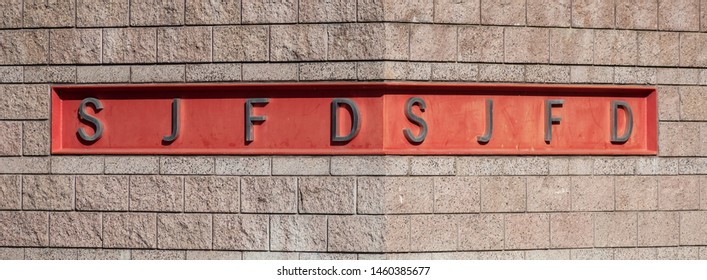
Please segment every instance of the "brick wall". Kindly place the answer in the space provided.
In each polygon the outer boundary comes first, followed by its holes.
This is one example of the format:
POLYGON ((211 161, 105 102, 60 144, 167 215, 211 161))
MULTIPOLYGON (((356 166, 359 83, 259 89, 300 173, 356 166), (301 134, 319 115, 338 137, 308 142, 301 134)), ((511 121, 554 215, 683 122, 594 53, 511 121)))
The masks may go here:
POLYGON ((707 258, 707 32, 707 0, 468 0, 326 0, 228 0, 218 1, 174 0, 6 0, 0 4, 0 259, 219 259, 457 259, 684 259, 707 258), (392 80, 588 84, 649 84, 659 88, 659 155, 655 157, 365 156, 270 157, 220 156, 50 156, 49 89, 51 84, 295 81, 335 81, 392 80))

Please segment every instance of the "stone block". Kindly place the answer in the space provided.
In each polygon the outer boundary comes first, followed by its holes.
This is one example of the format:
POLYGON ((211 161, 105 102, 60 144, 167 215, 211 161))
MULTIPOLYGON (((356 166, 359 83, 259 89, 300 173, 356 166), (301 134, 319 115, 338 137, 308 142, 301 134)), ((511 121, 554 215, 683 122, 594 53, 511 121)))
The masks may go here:
POLYGON ((0 41, 0 64, 8 65, 15 64, 41 64, 48 63, 49 51, 49 31, 37 29, 31 30, 4 30, 0 31, 0 37, 4 39, 0 41))
POLYGON ((286 64, 276 63, 269 63, 265 64, 243 64, 243 81, 297 81, 299 76, 298 71, 299 68, 297 64, 293 63, 286 64))
POLYGON ((152 63, 156 62, 156 54, 157 50, 156 43, 156 29, 152 28, 122 28, 118 29, 103 29, 103 63, 152 63))
POLYGON ((24 83, 76 83, 76 66, 24 66, 24 83))
POLYGON ((105 174, 157 174, 159 171, 159 157, 153 156, 109 156, 105 158, 105 174))
POLYGON ((25 174, 34 173, 49 173, 50 169, 49 165, 50 163, 49 158, 45 157, 0 157, 0 174, 15 173, 25 174))
POLYGON ((330 165, 329 166, 330 158, 328 157, 319 157, 297 156, 284 156, 280 157, 272 157, 272 175, 329 175, 330 165))
MULTIPOLYGON (((241 21, 241 0, 210 1, 194 0, 187 0, 185 10, 185 20, 186 24, 203 25, 234 24, 239 24, 241 21)), ((189 257, 189 251, 186 256, 189 257)))
POLYGON ((224 64, 186 64, 186 82, 216 82, 237 81, 241 81, 241 64, 231 63, 224 64))
POLYGON ((617 176, 615 179, 616 210, 656 210, 658 206, 658 182, 655 177, 649 176, 617 176))
POLYGON ((326 62, 322 63, 301 63, 299 69, 299 81, 316 81, 323 80, 321 81, 342 80, 356 80, 356 74, 355 63, 351 62, 326 62))
POLYGON ((185 1, 181 0, 131 0, 130 5, 130 24, 133 26, 151 26, 174 25, 183 25, 185 17, 185 1))
POLYGON ((699 199, 700 191, 700 177, 696 176, 662 176, 658 178, 658 210, 694 210, 699 209, 700 203, 699 199))
POLYGON ((550 244, 550 225, 549 214, 507 214, 505 218, 505 227, 506 231, 505 236, 505 249, 527 249, 548 248, 550 244))
POLYGON ((637 245, 637 213, 627 212, 603 212, 603 213, 594 213, 594 247, 632 247, 637 245))
POLYGON ((679 245, 679 233, 680 214, 676 212, 640 212, 638 215, 638 246, 675 246, 679 245))
POLYGON ((49 234, 50 246, 57 247, 102 247, 102 219, 101 213, 75 212, 58 212, 50 214, 49 223, 49 234))
POLYGON ((28 210, 70 210, 74 209, 74 180, 73 176, 48 175, 29 175, 23 177, 22 181, 23 189, 23 209, 28 210))
POLYGON ((238 250, 268 250, 268 216, 264 215, 243 215, 217 214, 213 216, 213 249, 238 250))
POLYGON ((485 25, 526 25, 526 1, 518 0, 502 0, 500 1, 481 1, 481 23, 485 25))
POLYGON ((613 83, 614 69, 613 67, 589 66, 571 66, 570 71, 570 79, 571 83, 591 83, 604 84, 613 83))
POLYGON ((526 179, 522 177, 486 177, 479 181, 480 183, 480 194, 483 199, 481 199, 481 212, 522 212, 526 211, 526 197, 527 193, 526 188, 526 179))
POLYGON ((103 248, 156 248, 157 244, 157 221, 156 214, 152 213, 105 213, 103 216, 103 248))
POLYGON ((609 211, 614 210, 614 181, 613 177, 607 176, 574 176, 570 178, 571 190, 571 206, 573 211, 609 211))
POLYGON ((450 251, 457 250, 458 237, 459 231, 456 217, 451 215, 417 215, 410 217, 410 242, 412 251, 450 251))
POLYGON ((101 63, 101 49, 102 31, 99 29, 55 29, 50 31, 50 63, 55 64, 97 64, 101 63))
POLYGON ((504 49, 505 57, 505 62, 518 63, 549 63, 549 30, 544 28, 505 28, 504 39, 505 45, 504 49))
POLYGON ((21 177, 18 175, 2 175, 0 178, 0 209, 7 210, 17 210, 21 209, 22 197, 22 192, 21 177))
POLYGON ((22 123, 20 122, 0 121, 0 130, 2 133, 0 136, 0 156, 19 156, 23 154, 22 147, 22 123))
MULTIPOLYGON (((679 236, 680 240, 680 245, 703 245, 707 243, 707 212, 703 211, 691 211, 689 212, 680 212, 680 234, 679 236)), ((701 251, 700 256, 703 257, 705 256, 701 251)))
POLYGON ((554 213, 550 215, 550 242, 552 248, 575 248, 592 247, 594 242, 593 215, 592 213, 554 213))
POLYGON ((570 190, 571 188, 570 177, 566 176, 556 176, 554 177, 527 177, 527 193, 528 197, 527 204, 527 211, 532 212, 563 211, 570 211, 570 190))
MULTIPOLYGON (((0 3, 0 28, 18 28, 22 27, 22 20, 23 0, 8 0, 0 3)), ((21 255, 24 255, 23 251, 21 255)))
POLYGON ((642 31, 638 33, 638 65, 657 66, 676 66, 679 64, 680 52, 680 44, 676 44, 679 40, 679 33, 667 32, 662 32, 642 31))
POLYGON ((149 211, 172 212, 181 212, 184 208, 184 199, 183 194, 184 182, 182 177, 168 176, 132 176, 130 179, 130 210, 135 211, 149 211))
POLYGON ((434 213, 476 213, 480 211, 480 183, 478 179, 473 177, 438 177, 433 180, 434 188, 434 213))
POLYGON ((212 31, 210 27, 169 27, 158 29, 157 38, 158 51, 157 56, 158 62, 165 62, 169 63, 180 62, 206 62, 211 61, 212 53, 211 54, 212 46, 212 31))
POLYGON ((577 0, 572 2, 572 27, 599 28, 613 28, 614 26, 615 14, 614 16, 615 9, 613 0, 577 0))
POLYGON ((131 66, 131 81, 134 83, 158 83, 181 82, 185 81, 185 65, 146 65, 144 66, 131 66))
POLYGON ((275 215, 270 217, 270 249, 276 251, 326 251, 327 243, 327 218, 324 216, 308 215, 275 215))
POLYGON ((344 0, 323 1, 317 0, 301 0, 299 3, 299 22, 355 22, 357 13, 356 6, 356 1, 344 0))
POLYGON ((236 177, 206 176, 190 176, 185 179, 185 212, 239 212, 240 206, 240 178, 236 177))
POLYGON ((616 1, 616 27, 623 29, 644 29, 655 30, 658 26, 658 5, 657 1, 649 0, 630 0, 626 1, 616 1))
POLYGON ((242 23, 248 24, 255 23, 297 23, 299 2, 294 0, 267 1, 255 0, 242 0, 242 23))
POLYGON ((211 249, 212 243, 212 216, 209 214, 159 214, 157 218, 157 247, 161 249, 211 249))
POLYGON ((638 49, 637 44, 637 32, 628 30, 595 30, 594 62, 595 64, 604 65, 635 65, 637 62, 638 49))
POLYGON ((327 27, 324 25, 277 25, 271 27, 270 61, 317 61, 326 60, 326 51, 327 27))
POLYGON ((480 215, 466 215, 458 216, 459 234, 459 241, 458 250, 501 250, 504 246, 504 218, 502 214, 482 214, 480 215))
POLYGON ((244 213, 297 213, 297 179, 292 177, 247 177, 242 179, 241 184, 241 211, 244 213))
POLYGON ((594 30, 588 29, 550 29, 550 40, 552 43, 550 46, 550 63, 567 64, 592 64, 593 60, 594 30))
POLYGON ((216 157, 215 169, 217 175, 270 175, 271 169, 271 161, 269 157, 216 157))
POLYGON ((331 158, 331 175, 404 175, 408 174, 409 162, 408 157, 396 156, 335 156, 331 158))
POLYGON ((49 246, 48 236, 49 222, 49 215, 43 212, 13 211, 4 211, 0 213, 0 246, 49 246))
POLYGON ((503 27, 483 26, 464 26, 458 28, 458 58, 460 61, 479 62, 503 62, 503 52, 504 48, 503 43, 503 27))
POLYGON ((107 211, 128 211, 129 180, 128 176, 76 176, 76 210, 107 211))
POLYGON ((455 26, 439 25, 415 25, 411 27, 410 46, 410 59, 414 60, 429 61, 452 61, 456 60, 457 29, 455 26), (447 43, 441 44, 438 42, 445 42, 447 43))
POLYGON ((481 1, 477 0, 464 0, 460 1, 450 0, 439 0, 434 2, 434 22, 439 23, 473 24, 480 24, 480 8, 481 1))
POLYGON ((23 17, 24 27, 70 27, 75 25, 75 11, 76 4, 75 0, 57 1, 33 0, 25 0, 23 8, 23 17))
POLYGON ((555 26, 568 27, 571 23, 571 0, 530 0, 526 2, 527 8, 527 24, 530 26, 555 26))
POLYGON ((354 214, 356 211, 355 199, 356 187, 356 179, 352 177, 303 177, 298 179, 299 193, 299 213, 343 214, 354 214))
POLYGON ((76 9, 76 25, 79 27, 100 27, 123 26, 129 26, 129 12, 130 0, 77 0, 76 9))
POLYGON ((399 214, 432 213, 433 209, 433 178, 425 177, 412 178, 406 177, 388 177, 382 178, 368 177, 358 178, 357 201, 357 212, 360 214, 399 214))
POLYGON ((51 159, 51 172, 57 174, 100 174, 104 172, 104 160, 102 156, 53 156, 51 159))
POLYGON ((267 26, 221 26, 213 28, 213 61, 268 61, 269 32, 267 26))
POLYGON ((161 157, 160 173, 165 174, 214 174, 214 157, 161 157))
POLYGON ((699 7, 700 5, 699 0, 658 0, 658 28, 662 30, 689 31, 697 31, 700 29, 699 22, 700 14, 699 7))
POLYGON ((707 104, 707 87, 680 87, 680 120, 697 121, 707 121, 707 104))
POLYGON ((130 66, 79 66, 77 69, 77 83, 130 83, 130 66))

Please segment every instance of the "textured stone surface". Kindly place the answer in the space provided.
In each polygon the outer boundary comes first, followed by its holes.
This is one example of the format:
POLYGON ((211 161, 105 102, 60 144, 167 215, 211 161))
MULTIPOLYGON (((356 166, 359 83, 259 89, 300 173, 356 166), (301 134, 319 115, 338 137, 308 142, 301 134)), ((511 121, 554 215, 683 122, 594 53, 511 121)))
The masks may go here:
POLYGON ((699 1, 695 0, 677 0, 673 1, 663 0, 658 0, 658 28, 662 30, 696 31, 700 29, 699 24, 699 1))
POLYGON ((382 21, 405 22, 432 22, 434 10, 433 4, 434 0, 423 0, 415 1, 393 0, 379 1, 373 0, 358 0, 358 17, 359 21, 382 21))
POLYGON ((190 64, 186 65, 186 82, 201 82, 232 81, 241 81, 241 64, 229 64, 190 64))
POLYGON ((617 84, 651 84, 651 85, 656 83, 656 75, 657 71, 653 68, 647 68, 625 67, 616 67, 615 72, 614 82, 617 84))
POLYGON ((299 194, 299 213, 324 213, 347 214, 354 214, 356 209, 355 202, 355 197, 356 179, 344 177, 340 178, 320 178, 302 178, 298 179, 299 194))
POLYGON ((51 158, 51 169, 52 173, 61 174, 99 174, 104 172, 104 162, 103 157, 99 156, 55 156, 51 158))
POLYGON ((0 248, 0 260, 24 260, 25 256, 24 252, 24 248, 0 248))
POLYGON ((0 41, 0 64, 35 64, 48 62, 49 46, 49 32, 45 30, 1 30, 0 37, 4 39, 0 41))
POLYGON ((614 67, 583 66, 571 66, 570 73, 570 79, 572 83, 613 83, 614 67))
POLYGON ((364 23, 362 24, 337 24, 328 26, 328 36, 327 40, 328 48, 328 60, 359 60, 382 59, 408 59, 408 47, 410 28, 408 25, 387 23, 364 23), (386 38, 385 42, 381 43, 379 38, 386 38))
POLYGON ((73 176, 54 175, 33 175, 31 176, 23 176, 22 182, 23 188, 23 209, 28 210, 70 210, 74 208, 74 180, 73 176))
POLYGON ((132 260, 186 260, 186 252, 177 250, 131 250, 131 254, 132 260))
POLYGON ((208 214, 159 214, 157 220, 157 237, 158 243, 157 247, 161 249, 210 249, 212 244, 212 216, 208 214))
POLYGON ((594 241, 593 214, 589 213, 554 213, 550 215, 550 239, 551 247, 556 248, 573 248, 592 247, 594 241))
POLYGON ((161 157, 160 164, 160 170, 162 174, 214 174, 214 159, 211 157, 161 157))
POLYGON ((130 80, 130 66, 79 66, 77 69, 77 83, 128 83, 130 80))
POLYGON ((505 217, 505 227, 507 230, 505 240, 505 249, 523 249, 546 248, 550 245, 549 218, 549 214, 510 214, 505 217))
POLYGON ((268 216, 264 215, 238 215, 218 214, 213 216, 213 249, 241 250, 268 250, 268 216))
POLYGON ((156 29, 150 28, 122 28, 118 29, 103 29, 103 63, 152 63, 156 62, 156 29))
POLYGON ((658 178, 658 209, 663 210, 694 210, 699 209, 700 182, 700 178, 696 176, 666 176, 658 178))
POLYGON ((189 260, 241 260, 243 257, 242 252, 232 251, 204 251, 190 250, 186 252, 186 259, 189 260))
POLYGON ((198 176, 185 177, 185 212, 238 212, 240 208, 240 178, 234 177, 216 177, 210 176, 206 177, 198 176))
POLYGON ((408 158, 404 157, 394 156, 335 156, 331 158, 331 175, 403 175, 407 174, 409 165, 408 158))
POLYGON ((183 194, 184 183, 182 177, 168 176, 134 176, 130 178, 130 210, 135 211, 152 211, 179 212, 183 210, 184 199, 183 194))
POLYGON ((679 220, 680 214, 675 212, 642 212, 638 214, 638 246, 677 246, 679 243, 679 220))
POLYGON ((434 179, 434 213, 471 213, 480 211, 480 183, 478 179, 469 177, 440 177, 434 179))
POLYGON ((211 36, 212 32, 211 28, 207 27, 181 27, 177 28, 158 28, 157 39, 158 50, 157 57, 158 62, 207 62, 211 60, 211 44, 212 40, 211 36))
POLYGON ((389 251, 387 252, 406 251, 410 250, 410 237, 409 218, 402 216, 372 216, 359 215, 355 216, 330 216, 328 222, 328 251, 336 251, 378 252, 389 251))
POLYGON ((524 63, 547 63, 549 60, 548 52, 549 46, 549 33, 548 29, 540 28, 506 28, 504 34, 505 46, 504 50, 505 62, 524 63))
POLYGON ((321 81, 342 80, 356 80, 356 73, 355 64, 350 62, 345 62, 341 63, 335 62, 326 62, 324 63, 301 63, 299 69, 299 81, 316 81, 323 80, 321 81))
POLYGON ((598 28, 610 28, 614 27, 614 19, 615 17, 614 13, 615 9, 613 0, 577 0, 572 2, 572 26, 575 27, 598 28))
POLYGON ((270 249, 276 251, 326 251, 327 245, 326 241, 327 237, 327 220, 325 216, 303 215, 279 215, 270 217, 270 249))
POLYGON ((270 44, 271 61, 297 61, 322 60, 326 60, 326 26, 320 25, 281 25, 271 27, 271 35, 272 41, 270 44))
POLYGON ((271 171, 271 163, 269 157, 217 157, 215 165, 216 175, 269 175, 271 171))
POLYGON ((544 65, 528 65, 525 69, 525 78, 527 82, 536 82, 559 83, 569 83, 570 79, 570 67, 566 66, 544 65))
POLYGON ((241 184, 241 211, 245 213, 293 213, 297 212, 297 179, 292 177, 247 177, 242 179, 241 184))
POLYGON ((299 0, 299 22, 351 22, 356 21, 356 1, 342 0, 325 1, 317 0, 299 0))
POLYGON ((526 179, 521 177, 487 177, 480 181, 481 198, 481 212, 524 212, 526 209, 526 197, 527 193, 526 188, 526 179))
POLYGON ((467 63, 457 63, 453 64, 443 63, 436 63, 432 64, 431 75, 431 80, 442 81, 476 81, 478 74, 478 65, 467 63))
POLYGON ((17 28, 22 27, 22 18, 23 0, 7 0, 0 3, 0 28, 17 28))
POLYGON ((481 215, 468 215, 458 216, 459 234, 459 250, 498 250, 503 249, 504 243, 504 235, 503 231, 504 227, 504 219, 502 214, 483 214, 481 215))
POLYGON ((17 175, 2 175, 0 178, 0 209, 21 209, 22 190, 21 181, 21 177, 17 175))
POLYGON ((590 29, 550 29, 550 40, 553 44, 550 44, 550 63, 569 64, 591 64, 593 60, 594 31, 590 29))
POLYGON ((69 27, 74 25, 75 21, 75 10, 76 4, 75 0, 56 1, 34 0, 25 0, 23 8, 23 17, 24 27, 69 27))
POLYGON ((410 163, 411 175, 454 175, 455 171, 455 159, 452 157, 447 157, 435 156, 433 157, 412 157, 410 163))
POLYGON ((206 24, 239 24, 241 21, 241 0, 228 0, 214 1, 192 0, 186 0, 185 15, 186 24, 193 24, 197 25, 206 24))
POLYGON ((452 23, 475 24, 480 23, 480 0, 439 0, 434 2, 434 23, 452 23))
POLYGON ((699 83, 700 77, 700 71, 697 69, 691 69, 669 68, 659 68, 657 72, 657 83, 667 85, 695 85, 699 83))
POLYGON ((0 66, 0 83, 21 83, 23 79, 23 67, 19 66, 0 66))
POLYGON ((130 7, 130 22, 132 26, 148 26, 171 25, 183 25, 185 16, 184 17, 185 1, 181 0, 131 0, 130 7))
POLYGON ((531 26, 559 26, 566 27, 571 25, 571 0, 528 0, 526 4, 527 6, 527 24, 531 26))
POLYGON ((522 0, 503 0, 499 1, 481 1, 481 24, 498 25, 524 25, 526 17, 526 3, 522 0))
POLYGON ((103 216, 103 246, 109 248, 155 248, 157 244, 157 221, 156 214, 152 213, 105 213, 103 216))
POLYGON ((50 162, 48 158, 38 157, 0 157, 0 174, 13 173, 27 174, 30 173, 50 173, 50 168, 49 166, 50 162))
POLYGON ((269 63, 265 64, 243 64, 243 81, 293 81, 298 80, 298 64, 278 64, 269 63))
POLYGON ((16 212, 4 211, 0 213, 0 246, 49 246, 48 233, 49 214, 42 212, 16 212))
POLYGON ((155 156, 109 156, 105 158, 105 173, 110 174, 155 174, 159 172, 159 158, 155 156))
POLYGON ((129 181, 128 176, 76 176, 76 207, 78 210, 111 211, 128 211, 128 205, 129 181))
POLYGON ((479 81, 488 82, 520 82, 524 80, 524 66, 520 65, 501 65, 493 64, 489 65, 483 64, 479 66, 479 81))
POLYGON ((330 165, 329 166, 330 159, 327 157, 318 157, 296 156, 286 156, 282 157, 272 157, 272 175, 329 175, 330 165))
POLYGON ((682 156, 699 155, 705 153, 701 147, 702 143, 700 134, 695 132, 700 131, 700 124, 695 122, 685 122, 683 123, 660 123, 659 128, 660 132, 659 136, 659 155, 664 156, 682 156))
POLYGON ((707 107, 707 87, 680 87, 680 120, 707 121, 707 110, 704 109, 707 107))
POLYGON ((213 28, 213 61, 266 61, 268 57, 269 32, 267 26, 222 26, 213 28))
POLYGON ((570 211, 570 190, 571 186, 570 181, 570 177, 529 177, 527 180, 527 193, 528 197, 527 206, 529 212, 564 211, 570 211))
POLYGON ((658 182, 653 176, 639 176, 635 177, 629 176, 622 176, 618 177, 615 177, 616 210, 656 210, 658 206, 658 182))
POLYGON ((456 48, 457 32, 456 27, 452 26, 438 25, 417 25, 411 27, 410 46, 410 59, 414 60, 431 61, 452 61, 456 59, 456 48), (445 44, 439 44, 439 42, 448 42, 445 44))
POLYGON ((25 248, 25 260, 76 260, 78 257, 78 249, 54 248, 25 248))
POLYGON ((595 30, 595 41, 594 64, 625 65, 635 65, 637 60, 637 32, 626 30, 595 30))
MULTIPOLYGON (((701 211, 696 211, 692 212, 682 212, 680 215, 680 245, 701 245, 707 243, 707 212, 701 211)), ((701 251, 701 256, 704 256, 701 251)))
POLYGON ((130 250, 124 250, 102 249, 82 249, 78 251, 78 260, 130 260, 130 250))
POLYGON ((66 213, 51 213, 49 221, 49 234, 50 246, 61 247, 100 247, 102 244, 102 217, 100 213, 74 212, 68 212, 66 213))
POLYGON ((294 0, 266 1, 252 0, 242 0, 242 23, 293 23, 297 21, 298 15, 298 1, 294 0))
POLYGON ((77 0, 76 7, 76 23, 78 27, 98 27, 121 26, 127 26, 129 22, 129 12, 130 0, 77 0))
POLYGON ((603 213, 594 213, 594 247, 631 247, 637 245, 637 214, 630 212, 607 212, 603 213))
POLYGON ((148 65, 146 66, 131 66, 131 81, 134 83, 153 83, 158 82, 162 83, 171 82, 181 82, 185 81, 185 65, 148 65))
POLYGON ((616 1, 616 24, 617 28, 628 29, 656 29, 658 25, 658 20, 657 16, 658 8, 658 2, 651 0, 630 0, 626 1, 616 1))
POLYGON ((614 178, 609 176, 596 176, 588 177, 585 176, 581 177, 571 177, 571 206, 573 211, 607 211, 614 210, 614 178))
POLYGON ((410 217, 410 242, 412 251, 447 251, 456 250, 457 246, 458 230, 457 220, 454 216, 448 215, 419 215, 410 217))
POLYGON ((101 62, 101 30, 97 29, 57 29, 50 31, 51 42, 50 43, 50 63, 57 64, 92 64, 101 62))
POLYGON ((76 80, 76 66, 26 66, 24 69, 24 82, 29 83, 74 83, 76 80))
POLYGON ((395 177, 376 178, 370 177, 358 178, 357 201, 357 212, 360 214, 396 214, 431 213, 433 209, 433 182, 431 178, 417 178, 395 177))
POLYGON ((23 154, 22 147, 22 122, 14 122, 0 121, 0 129, 3 133, 0 136, 0 156, 17 156, 23 154))
POLYGON ((680 34, 680 66, 697 67, 707 67, 707 52, 703 45, 706 40, 707 42, 707 34, 701 33, 696 33, 688 34, 682 33, 684 34, 680 34))

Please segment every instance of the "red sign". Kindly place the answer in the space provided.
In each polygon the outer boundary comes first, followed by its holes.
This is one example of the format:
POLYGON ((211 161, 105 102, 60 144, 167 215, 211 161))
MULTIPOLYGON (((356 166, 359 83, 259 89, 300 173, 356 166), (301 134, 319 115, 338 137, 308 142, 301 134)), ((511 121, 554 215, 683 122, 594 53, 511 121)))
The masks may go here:
POLYGON ((656 89, 651 87, 619 86, 568 86, 546 85, 399 83, 351 83, 215 84, 204 85, 186 84, 157 85, 61 86, 52 87, 52 152, 56 154, 493 154, 602 154, 653 155, 657 150, 656 89))

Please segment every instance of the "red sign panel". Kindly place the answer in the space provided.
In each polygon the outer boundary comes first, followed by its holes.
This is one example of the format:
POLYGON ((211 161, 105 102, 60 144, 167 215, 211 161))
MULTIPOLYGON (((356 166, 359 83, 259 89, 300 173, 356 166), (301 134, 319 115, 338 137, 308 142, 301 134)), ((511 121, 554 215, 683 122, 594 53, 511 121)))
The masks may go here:
POLYGON ((377 83, 290 83, 286 84, 224 84, 196 85, 192 84, 103 86, 57 86, 52 89, 52 152, 56 154, 430 154, 615 154, 646 155, 657 154, 657 140, 656 89, 651 87, 524 85, 492 84, 377 83))

